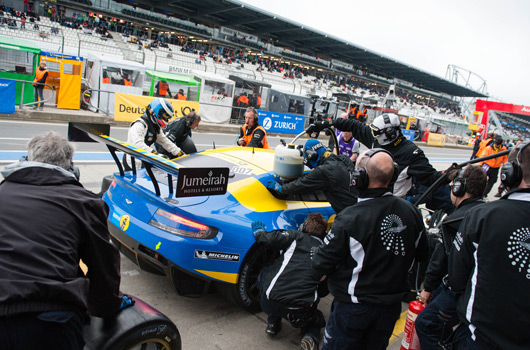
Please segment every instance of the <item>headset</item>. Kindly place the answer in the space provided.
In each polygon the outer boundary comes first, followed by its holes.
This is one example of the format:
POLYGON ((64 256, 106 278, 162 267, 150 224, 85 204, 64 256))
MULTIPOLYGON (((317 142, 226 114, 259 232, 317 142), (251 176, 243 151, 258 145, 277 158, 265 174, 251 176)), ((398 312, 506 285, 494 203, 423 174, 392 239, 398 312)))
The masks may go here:
POLYGON ((245 111, 250 112, 252 112, 254 116, 254 123, 255 125, 259 124, 259 119, 258 114, 255 108, 254 107, 250 107, 245 111))
POLYGON ((199 116, 195 111, 193 108, 192 111, 189 113, 191 114, 189 119, 187 120, 186 121, 186 125, 188 128, 196 121, 199 116))
POLYGON ((466 191, 466 179, 464 175, 464 170, 461 170, 453 181, 453 185, 451 186, 451 190, 454 196, 457 197, 462 197, 465 195, 466 191))
POLYGON ((530 144, 530 140, 522 143, 515 147, 516 150, 518 150, 515 161, 511 161, 504 164, 501 169, 501 181, 504 186, 511 188, 518 186, 521 182, 523 176, 520 164, 521 164, 521 154, 524 148, 526 148, 530 144))
POLYGON ((318 159, 319 155, 317 151, 318 149, 323 148, 325 148, 323 144, 319 142, 313 146, 307 149, 304 149, 304 164, 308 165, 307 164, 312 161, 316 161, 318 159), (317 146, 319 147, 314 147, 317 146))
MULTIPOLYGON (((358 167, 353 170, 350 176, 351 186, 359 190, 363 190, 368 188, 369 182, 369 177, 366 168, 362 167, 358 167)), ((390 184, 391 185, 396 181, 399 174, 399 165, 395 162, 391 153, 384 149, 380 148, 375 148, 366 152, 364 156, 370 158, 372 158, 375 154, 383 152, 387 154, 392 158, 393 164, 393 174, 391 179, 390 184)))
MULTIPOLYGON (((75 165, 74 165, 73 161, 71 161, 70 166, 68 170, 70 172, 75 176, 76 180, 78 180, 79 182, 80 176, 80 169, 75 165)), ((28 161, 28 159, 27 154, 26 156, 23 156, 18 160, 22 162, 24 161, 28 161)))

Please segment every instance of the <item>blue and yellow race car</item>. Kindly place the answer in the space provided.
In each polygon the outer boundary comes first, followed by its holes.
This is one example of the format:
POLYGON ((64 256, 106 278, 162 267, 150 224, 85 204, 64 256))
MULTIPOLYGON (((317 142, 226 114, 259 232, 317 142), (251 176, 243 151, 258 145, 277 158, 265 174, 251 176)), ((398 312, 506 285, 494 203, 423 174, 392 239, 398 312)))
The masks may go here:
POLYGON ((167 276, 181 295, 198 296, 205 294, 213 282, 220 293, 249 310, 256 310, 259 306, 259 295, 255 284, 260 270, 274 258, 274 253, 255 243, 250 224, 257 220, 264 222, 267 230, 298 228, 311 212, 319 212, 331 222, 335 213, 322 192, 308 193, 281 198, 277 197, 266 188, 266 184, 276 176, 273 171, 274 152, 269 150, 235 147, 217 149, 199 152, 170 161, 104 135, 98 135, 96 139, 107 144, 120 169, 119 173, 115 173, 108 189, 103 198, 110 208, 109 219, 109 228, 113 240, 123 254, 132 260, 142 269, 154 273, 167 276), (184 177, 185 170, 203 170, 203 175, 194 178, 204 184, 213 184, 213 190, 224 185, 226 190, 225 194, 202 195, 189 178, 184 177), (127 172, 123 171, 115 150, 120 150, 142 161, 144 168, 127 172), (224 173, 216 176, 217 169, 225 169, 224 173), (182 193, 193 196, 181 198, 182 193))

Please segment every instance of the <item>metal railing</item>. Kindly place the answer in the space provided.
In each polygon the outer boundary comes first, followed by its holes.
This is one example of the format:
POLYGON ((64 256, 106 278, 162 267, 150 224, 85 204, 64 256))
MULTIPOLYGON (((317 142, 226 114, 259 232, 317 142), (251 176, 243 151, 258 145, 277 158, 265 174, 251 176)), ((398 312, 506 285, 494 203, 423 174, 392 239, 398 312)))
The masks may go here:
POLYGON ((151 51, 154 55, 154 69, 157 70, 157 65, 160 63, 171 65, 176 65, 184 68, 188 68, 198 70, 202 70, 206 71, 207 66, 201 62, 199 65, 196 60, 199 60, 199 56, 193 58, 176 51, 163 50, 159 48, 156 48, 151 51))
POLYGON ((19 19, 11 17, 5 17, 5 16, 0 19, 0 35, 3 35, 11 37, 16 37, 24 39, 37 40, 42 40, 59 45, 57 50, 64 54, 64 34, 61 28, 42 24, 42 22, 37 22, 23 21, 19 19), (31 35, 35 35, 35 37, 31 39, 31 35))
POLYGON ((98 94, 98 105, 101 101, 101 93, 114 94, 116 93, 113 91, 109 91, 97 89, 88 88, 83 92, 82 97, 82 103, 83 103, 94 109, 95 109, 96 112, 101 112, 108 116, 109 115, 114 115, 113 111, 112 114, 109 109, 109 104, 111 100, 110 95, 108 99, 107 97, 106 109, 96 106, 93 105, 91 101, 92 92, 97 92, 98 94), (88 96, 88 100, 87 102, 87 98, 88 96))
POLYGON ((55 91, 54 87, 48 84, 44 83, 35 83, 31 81, 20 80, 14 79, 7 79, 13 81, 22 83, 21 90, 21 96, 20 98, 19 109, 24 109, 24 105, 25 106, 37 105, 41 103, 43 104, 51 100, 55 97, 55 91), (25 84, 28 84, 27 83, 31 84, 42 85, 47 87, 52 91, 52 95, 48 98, 40 101, 35 101, 27 103, 23 103, 24 99, 24 92, 25 84))

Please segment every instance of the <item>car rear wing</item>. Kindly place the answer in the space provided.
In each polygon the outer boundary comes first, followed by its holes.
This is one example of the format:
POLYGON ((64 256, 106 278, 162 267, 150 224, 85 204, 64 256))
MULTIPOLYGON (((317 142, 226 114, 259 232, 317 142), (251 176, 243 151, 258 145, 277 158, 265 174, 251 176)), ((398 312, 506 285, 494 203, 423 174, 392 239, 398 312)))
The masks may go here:
POLYGON ((176 197, 184 197, 225 194, 227 189, 229 168, 192 168, 182 167, 172 161, 140 148, 134 146, 122 141, 110 137, 110 125, 98 123, 88 123, 70 122, 68 126, 68 140, 75 142, 100 142, 106 145, 114 160, 119 170, 120 176, 125 176, 124 166, 115 152, 119 151, 123 152, 131 157, 131 166, 133 174, 136 175, 136 159, 141 162, 153 184, 157 196, 160 196, 160 187, 152 169, 154 167, 167 173, 169 193, 174 194, 173 181, 173 176, 177 177, 176 193, 176 197), (204 178, 218 178, 218 181, 203 181, 204 178))

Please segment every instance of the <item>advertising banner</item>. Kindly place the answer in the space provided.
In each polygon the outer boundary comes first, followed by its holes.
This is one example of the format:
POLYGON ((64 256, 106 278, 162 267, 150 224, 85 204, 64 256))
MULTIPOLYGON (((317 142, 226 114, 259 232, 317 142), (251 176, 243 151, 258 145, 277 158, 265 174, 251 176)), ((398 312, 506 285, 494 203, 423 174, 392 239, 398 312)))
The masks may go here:
POLYGON ((406 139, 412 142, 414 141, 415 131, 416 130, 401 129, 403 134, 406 139))
POLYGON ((444 146, 445 144, 446 139, 446 135, 431 133, 429 133, 428 139, 427 141, 427 145, 432 146, 444 146))
MULTIPOLYGON (((0 99, 2 102, 0 105, 0 113, 11 113, 9 114, 15 113, 15 102, 16 86, 16 82, 12 80, 6 79, 0 79, 0 99)), ((27 87, 32 85, 26 84, 27 87)))
POLYGON ((305 117, 301 115, 288 114, 284 113, 280 113, 258 110, 258 114, 260 123, 268 133, 298 134, 304 131, 304 125, 305 117))
MULTIPOLYGON (((114 118, 117 121, 133 121, 141 117, 149 103, 157 97, 144 96, 121 93, 115 93, 114 118)), ((175 116, 181 117, 187 114, 194 109, 199 114, 199 102, 168 99, 173 105, 175 116)))

